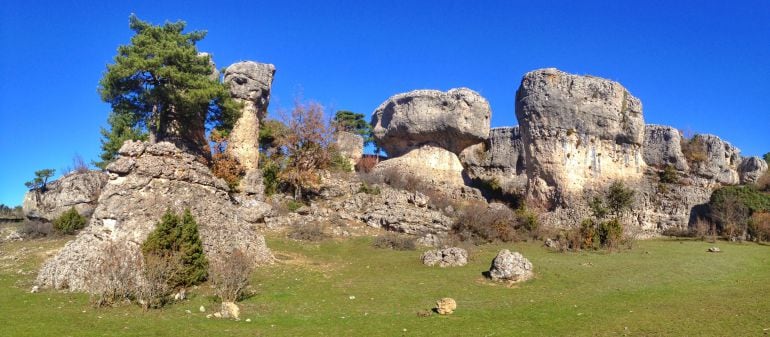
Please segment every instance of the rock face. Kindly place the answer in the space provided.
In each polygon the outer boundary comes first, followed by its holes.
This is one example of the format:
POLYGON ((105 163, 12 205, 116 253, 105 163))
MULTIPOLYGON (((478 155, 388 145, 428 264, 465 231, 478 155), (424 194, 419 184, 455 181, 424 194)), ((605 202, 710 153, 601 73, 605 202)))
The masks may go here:
POLYGON ((489 138, 486 142, 467 147, 459 157, 469 178, 496 182, 505 193, 522 193, 526 187, 527 178, 525 168, 524 150, 519 126, 491 128, 489 138))
POLYGON ((531 71, 525 75, 517 92, 516 113, 521 129, 528 180, 528 197, 550 207, 564 203, 569 195, 582 194, 584 190, 602 188, 615 180, 637 180, 641 178, 645 165, 642 155, 642 147, 644 139, 644 125, 641 102, 618 83, 595 77, 571 75, 553 68, 531 71))
POLYGON ((689 170, 689 166, 685 157, 682 151, 681 142, 682 138, 680 132, 675 128, 669 126, 655 125, 646 125, 645 130, 644 146, 643 157, 646 164, 660 168, 670 165, 681 171, 685 171, 689 170))
POLYGON ((392 96, 378 107, 373 113, 372 122, 375 141, 390 157, 397 157, 405 154, 415 148, 428 144, 458 154, 468 146, 484 141, 488 137, 491 111, 487 100, 472 90, 465 88, 460 88, 443 92, 432 90, 417 90, 392 96))
POLYGON ((453 153, 442 148, 429 145, 426 145, 413 149, 400 157, 392 158, 382 161, 375 166, 374 173, 389 176, 395 175, 415 177, 418 179, 432 184, 454 186, 460 186, 464 185, 463 170, 462 164, 457 156, 453 153))
POLYGON ((121 248, 120 255, 136 259, 141 253, 139 247, 167 209, 180 213, 185 209, 190 209, 197 222, 205 253, 212 258, 239 249, 254 257, 254 264, 272 262, 272 256, 265 245, 264 238, 257 232, 254 223, 261 220, 267 210, 263 204, 255 202, 249 205, 235 205, 227 193, 228 189, 224 181, 213 176, 206 166, 196 161, 194 156, 183 152, 172 144, 165 142, 150 145, 144 142, 127 141, 119 151, 120 157, 106 168, 111 177, 99 197, 98 205, 87 227, 53 257, 45 263, 37 278, 37 284, 44 286, 89 292, 95 290, 94 277, 98 275, 98 267, 101 261, 109 255, 106 251, 112 243, 119 243, 121 248))
POLYGON ((59 216, 66 211, 73 207, 82 215, 89 217, 93 212, 96 207, 96 203, 101 193, 103 187, 107 182, 109 176, 105 173, 97 171, 90 171, 82 173, 72 173, 47 184, 46 192, 30 191, 26 193, 22 206, 25 216, 30 219, 40 219, 51 221, 59 216))
POLYGON ((525 281, 533 277, 532 265, 530 261, 517 252, 511 253, 508 249, 503 249, 497 254, 492 263, 489 273, 490 279, 497 281, 503 281, 520 282, 525 281))
POLYGON ((706 178, 714 180, 719 183, 729 185, 734 185, 740 183, 740 178, 738 172, 738 167, 741 163, 740 150, 729 143, 714 135, 702 134, 694 136, 691 142, 700 142, 705 148, 705 159, 693 165, 693 172, 698 175, 706 178))
POLYGON ((363 155, 364 140, 362 136, 344 131, 339 131, 334 134, 334 140, 341 154, 349 160, 352 166, 356 165, 363 155))
POLYGON ((433 266, 437 265, 442 268, 447 267, 452 267, 463 266, 467 264, 468 254, 465 249, 454 247, 438 250, 430 250, 425 252, 421 257, 421 261, 428 266, 433 266))
POLYGON ((233 64, 225 70, 224 82, 230 86, 230 92, 232 97, 243 105, 241 116, 234 126, 228 141, 228 152, 236 158, 247 171, 256 169, 258 165, 259 154, 258 150, 259 128, 260 121, 266 116, 269 102, 271 87, 275 72, 274 65, 246 61, 233 64))
POLYGON ((768 169, 768 165, 765 161, 758 157, 754 156, 755 157, 744 157, 741 162, 738 169, 740 176, 740 180, 742 184, 755 183, 768 169))

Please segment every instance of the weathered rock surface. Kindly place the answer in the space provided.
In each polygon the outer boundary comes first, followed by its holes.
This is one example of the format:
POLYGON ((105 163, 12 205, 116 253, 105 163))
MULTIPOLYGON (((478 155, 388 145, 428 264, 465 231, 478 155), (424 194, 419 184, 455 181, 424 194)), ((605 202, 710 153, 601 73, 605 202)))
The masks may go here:
POLYGON ((768 170, 768 166, 766 162, 762 159, 758 157, 754 156, 755 157, 744 157, 741 162, 738 169, 740 177, 740 182, 743 184, 754 183, 768 170))
POLYGON ((596 77, 571 75, 553 68, 531 71, 525 75, 517 92, 516 113, 521 129, 528 180, 527 194, 530 199, 549 207, 565 203, 570 195, 582 195, 584 190, 599 189, 616 180, 636 180, 641 179, 645 165, 642 155, 642 147, 644 139, 644 125, 641 102, 618 83, 596 77))
POLYGON ((706 159, 693 164, 692 170, 696 174, 703 177, 714 180, 719 183, 727 185, 734 185, 740 183, 740 178, 738 172, 738 167, 741 163, 740 150, 729 143, 716 136, 707 134, 699 134, 694 136, 691 142, 701 142, 705 147, 706 159))
POLYGON ((103 187, 107 183, 108 174, 98 171, 90 171, 82 173, 72 173, 48 184, 45 193, 34 190, 26 193, 22 206, 25 216, 30 219, 40 219, 51 221, 73 207, 82 215, 89 217, 93 212, 103 187))
POLYGON ((230 93, 235 100, 243 104, 240 117, 230 134, 227 151, 236 158, 247 171, 256 169, 258 165, 259 153, 258 149, 259 127, 260 122, 266 115, 269 102, 271 87, 275 72, 274 65, 247 61, 236 63, 226 68, 223 81, 230 86, 230 93))
POLYGON ((528 280, 534 276, 532 263, 519 253, 515 252, 511 253, 508 249, 502 249, 497 255, 492 262, 491 267, 489 271, 489 275, 492 280, 499 281, 522 282, 528 280))
POLYGON ((471 89, 461 88, 442 92, 435 90, 417 90, 392 96, 378 107, 373 113, 372 122, 375 141, 390 157, 398 157, 414 149, 427 144, 445 149, 458 155, 464 148, 483 141, 488 138, 491 112, 487 100, 471 89))
POLYGON ((373 171, 377 174, 388 176, 402 176, 413 177, 427 183, 451 186, 461 186, 465 184, 463 176, 463 166, 456 154, 442 148, 429 145, 425 145, 414 149, 403 155, 395 158, 390 158, 380 162, 376 165, 373 171))
POLYGON ((339 131, 334 134, 334 141, 341 154, 350 161, 351 166, 355 166, 362 157, 363 155, 364 140, 362 136, 344 131, 339 131))
POLYGON ((272 256, 252 221, 260 221, 269 207, 259 202, 248 205, 236 205, 227 193, 228 189, 224 181, 213 176, 207 167, 197 161, 194 156, 181 151, 171 143, 165 142, 150 145, 144 142, 126 141, 120 151, 120 157, 106 168, 111 177, 99 197, 98 205, 87 227, 72 241, 68 243, 52 258, 45 263, 37 278, 37 284, 55 288, 65 288, 75 291, 94 291, 99 263, 109 256, 106 252, 111 243, 120 243, 121 255, 136 259, 141 253, 139 247, 167 209, 180 213, 185 209, 190 209, 197 222, 205 253, 212 258, 237 248, 254 257, 254 264, 272 262, 272 256))
POLYGON ((436 302, 436 312, 441 315, 447 315, 451 314, 457 309, 457 305, 455 300, 451 298, 442 298, 436 302))
POLYGON ((513 194, 525 192, 527 180, 525 168, 524 150, 519 126, 513 127, 505 127, 491 128, 488 141, 468 147, 460 154, 459 158, 465 169, 465 172, 470 179, 479 179, 487 181, 495 181, 505 193, 513 194))
POLYGON ((660 168, 670 165, 680 171, 685 171, 689 170, 689 166, 683 153, 681 145, 682 137, 679 131, 675 128, 668 126, 647 124, 645 128, 645 132, 643 158, 646 164, 660 168))
POLYGON ((463 266, 467 264, 468 254, 465 249, 453 247, 437 250, 431 250, 427 251, 421 256, 421 260, 424 265, 431 266, 437 265, 442 268, 447 267, 452 267, 463 266))

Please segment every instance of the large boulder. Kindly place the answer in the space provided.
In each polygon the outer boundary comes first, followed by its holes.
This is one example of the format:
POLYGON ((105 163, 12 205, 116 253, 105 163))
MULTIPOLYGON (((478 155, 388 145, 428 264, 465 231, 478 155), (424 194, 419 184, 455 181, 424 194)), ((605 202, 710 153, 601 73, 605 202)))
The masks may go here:
POLYGON ((527 194, 530 200, 549 208, 568 204, 569 196, 582 196, 585 190, 602 189, 615 180, 633 181, 641 179, 645 165, 642 155, 642 148, 644 140, 644 125, 641 102, 633 96, 619 83, 597 77, 572 75, 553 68, 531 71, 523 77, 516 98, 516 114, 521 130, 528 180, 527 194))
POLYGON ((259 129, 260 121, 266 116, 272 84, 275 72, 275 66, 271 64, 258 63, 250 61, 234 63, 226 69, 224 75, 224 82, 229 85, 231 96, 243 105, 241 112, 241 116, 233 127, 228 140, 228 152, 236 158, 247 171, 258 168, 259 153, 258 149, 259 129))
POLYGON ((741 162, 738 169, 740 176, 740 181, 742 184, 755 183, 768 169, 768 165, 765 161, 758 157, 755 156, 751 157, 744 157, 741 162))
POLYGON ((472 179, 477 179, 496 183, 504 193, 515 194, 523 192, 526 186, 527 179, 525 169, 526 165, 524 157, 524 151, 519 126, 503 127, 491 128, 488 141, 468 147, 460 154, 459 158, 465 169, 467 176, 472 179))
POLYGON ((496 256, 493 261, 489 271, 489 277, 493 280, 498 281, 521 282, 531 279, 534 276, 532 263, 518 252, 511 252, 506 249, 502 249, 496 256))
POLYGON ((57 180, 47 184, 45 191, 33 190, 26 193, 22 206, 25 216, 30 219, 39 219, 51 221, 73 207, 82 215, 89 217, 96 207, 96 203, 101 193, 103 186, 107 183, 108 175, 100 171, 88 171, 71 173, 57 180))
POLYGON ((468 260, 468 254, 465 249, 453 247, 437 250, 431 250, 427 251, 421 256, 421 260, 424 265, 431 266, 437 265, 442 268, 447 267, 454 267, 466 265, 468 260))
POLYGON ((683 171, 689 170, 689 166, 681 148, 682 137, 679 131, 675 128, 669 126, 657 125, 646 125, 645 130, 644 146, 643 157, 646 164, 660 168, 670 165, 678 170, 683 171))
POLYGON ((364 140, 362 136, 349 132, 343 131, 339 131, 334 133, 334 141, 341 155, 348 159, 351 165, 355 166, 363 156, 364 140))
MULTIPOLYGON (((106 168, 111 178, 103 189, 96 208, 88 226, 54 256, 45 263, 37 278, 37 283, 41 286, 91 292, 96 291, 99 280, 99 266, 104 259, 114 258, 108 252, 119 242, 120 257, 136 260, 141 256, 141 245, 167 209, 179 213, 189 208, 197 222, 205 253, 212 258, 228 254, 234 249, 238 249, 253 257, 255 265, 272 261, 272 256, 255 224, 263 219, 268 206, 256 202, 246 205, 236 205, 228 194, 228 187, 222 179, 214 177, 206 166, 197 161, 193 155, 184 152, 168 142, 153 144, 142 142, 127 141, 119 151, 120 157, 106 168)), ((138 270, 132 270, 135 278, 138 270)))
POLYGON ((690 145, 691 151, 700 152, 700 158, 691 166, 694 173, 702 177, 713 180, 721 184, 730 185, 735 185, 740 183, 740 177, 738 171, 738 167, 741 163, 740 150, 734 146, 714 135, 706 134, 697 134, 690 141, 690 145))
POLYGON ((443 92, 435 90, 417 90, 392 96, 378 107, 374 112, 372 118, 373 131, 375 142, 391 157, 398 157, 416 148, 427 144, 445 149, 457 155, 465 148, 483 141, 488 138, 491 112, 488 101, 474 91, 466 88, 459 88, 443 92))

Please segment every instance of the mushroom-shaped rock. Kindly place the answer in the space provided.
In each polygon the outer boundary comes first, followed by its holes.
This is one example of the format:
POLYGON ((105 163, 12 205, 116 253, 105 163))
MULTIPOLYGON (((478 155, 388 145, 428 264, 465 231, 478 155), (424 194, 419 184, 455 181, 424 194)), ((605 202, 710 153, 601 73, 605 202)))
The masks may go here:
POLYGON ((755 183, 768 169, 768 163, 758 157, 754 156, 755 157, 744 157, 742 160, 738 170, 740 175, 740 180, 742 184, 755 183))
POLYGON ((644 137, 644 125, 641 102, 633 96, 619 83, 597 77, 572 75, 553 68, 530 71, 523 78, 517 92, 516 114, 521 130, 528 176, 528 196, 547 205, 564 203, 563 196, 571 194, 582 194, 587 187, 601 188, 616 180, 637 180, 642 178, 645 165, 641 154, 644 137))
POLYGON ((390 157, 400 156, 415 148, 428 144, 442 148, 457 154, 467 147, 485 140, 489 135, 491 109, 487 100, 474 91, 466 88, 459 88, 443 92, 435 90, 417 90, 392 96, 378 107, 373 113, 372 120, 374 139, 378 146, 387 152, 390 157))
POLYGON ((533 267, 530 261, 517 252, 511 252, 506 249, 502 249, 497 255, 492 262, 489 272, 489 275, 492 280, 499 281, 521 282, 529 279, 533 277, 533 267))
MULTIPOLYGON (((258 167, 259 154, 258 149, 259 129, 260 121, 266 116, 272 83, 276 68, 271 64, 258 63, 250 61, 234 63, 225 70, 224 82, 229 85, 231 96, 237 101, 243 104, 241 115, 230 134, 228 141, 228 153, 234 156, 247 171, 253 170, 258 167)), ((248 185, 243 188, 248 189, 248 185)))
POLYGON ((645 130, 644 149, 643 154, 644 160, 647 165, 654 166, 661 168, 670 165, 678 170, 683 171, 690 170, 686 159, 682 151, 681 144, 682 138, 680 132, 675 128, 669 126, 657 125, 646 125, 645 130))

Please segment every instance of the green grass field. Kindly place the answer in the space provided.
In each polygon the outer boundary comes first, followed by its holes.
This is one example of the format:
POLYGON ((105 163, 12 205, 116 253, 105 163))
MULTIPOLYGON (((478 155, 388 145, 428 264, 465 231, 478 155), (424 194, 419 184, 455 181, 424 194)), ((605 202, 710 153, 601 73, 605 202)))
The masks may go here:
POLYGON ((754 244, 717 243, 723 253, 707 253, 706 249, 714 244, 697 241, 652 240, 639 242, 633 250, 616 253, 553 253, 535 243, 499 244, 479 247, 471 253, 471 262, 465 267, 446 269, 426 267, 419 262, 420 251, 394 251, 371 248, 371 237, 326 241, 319 244, 297 242, 277 237, 267 237, 279 263, 258 270, 253 277, 256 294, 241 303, 242 320, 205 319, 216 305, 207 284, 193 291, 193 298, 158 311, 143 312, 136 304, 98 310, 91 306, 87 295, 59 293, 47 290, 36 294, 28 293, 36 271, 46 256, 64 244, 63 240, 37 240, 1 244, 0 252, 0 336, 407 336, 761 336, 770 333, 770 247, 754 244), (535 265, 536 279, 513 287, 491 283, 481 276, 501 247, 519 251, 535 265), (453 297, 459 305, 454 315, 419 317, 416 312, 430 309, 440 297, 453 297), (204 314, 197 311, 201 304, 208 309, 204 314))

